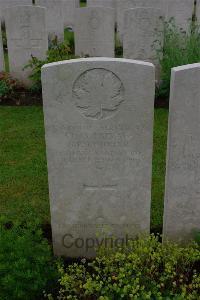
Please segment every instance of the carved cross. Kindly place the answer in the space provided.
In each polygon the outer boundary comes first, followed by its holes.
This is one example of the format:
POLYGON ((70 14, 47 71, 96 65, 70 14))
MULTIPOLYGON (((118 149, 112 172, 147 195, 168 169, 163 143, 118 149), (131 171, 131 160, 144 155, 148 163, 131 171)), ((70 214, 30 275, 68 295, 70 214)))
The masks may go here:
MULTIPOLYGON (((87 198, 91 200, 91 199, 94 195, 94 192, 98 200, 107 200, 107 198, 105 195, 103 199, 101 196, 101 192, 100 194, 99 191, 103 191, 108 193, 112 193, 116 191, 117 185, 118 184, 107 184, 99 183, 92 185, 94 184, 89 185, 87 184, 83 184, 84 190, 89 193, 90 193, 90 196, 87 198)), ((95 216, 96 221, 98 224, 109 223, 109 219, 107 216, 105 207, 103 203, 105 201, 97 201, 96 205, 95 203, 95 208, 92 209, 96 211, 96 218, 95 216)))

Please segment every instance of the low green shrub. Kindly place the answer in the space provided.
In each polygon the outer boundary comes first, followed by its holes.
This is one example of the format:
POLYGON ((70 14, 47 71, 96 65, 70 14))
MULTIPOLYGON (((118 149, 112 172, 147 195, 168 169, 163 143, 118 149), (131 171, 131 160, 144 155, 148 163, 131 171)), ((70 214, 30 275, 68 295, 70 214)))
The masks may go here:
MULTIPOLYGON (((56 299, 64 300, 67 299, 94 299, 105 300, 128 299, 151 299, 157 300, 166 299, 187 300, 185 299, 195 300, 200 299, 200 249, 198 245, 194 243, 186 247, 182 247, 175 244, 167 242, 163 245, 158 241, 158 237, 152 236, 145 238, 139 239, 130 243, 128 248, 119 249, 110 251, 101 249, 96 258, 91 262, 83 259, 81 264, 75 263, 66 267, 61 266, 59 270, 61 276, 60 283, 60 292, 56 299)), ((48 295, 49 300, 55 299, 52 295, 48 295)))
POLYGON ((11 90, 11 88, 7 81, 8 80, 1 79, 0 82, 0 97, 6 97, 8 94, 9 96, 9 94, 11 90))
POLYGON ((24 68, 29 68, 32 70, 31 73, 30 78, 33 84, 32 85, 31 90, 34 92, 41 92, 42 87, 41 82, 41 69, 43 65, 54 62, 66 60, 74 58, 74 56, 70 47, 68 43, 67 42, 59 43, 55 40, 57 39, 53 40, 51 44, 51 48, 47 51, 47 56, 45 60, 41 60, 33 56, 31 58, 29 62, 24 68))
POLYGON ((188 64, 196 63, 200 61, 200 35, 199 26, 192 24, 190 29, 187 33, 183 31, 176 25, 172 19, 170 22, 167 22, 164 27, 164 43, 163 48, 158 49, 158 57, 160 62, 161 68, 161 83, 157 91, 157 97, 161 97, 168 98, 170 89, 171 69, 175 67, 188 64))
POLYGON ((22 85, 16 80, 12 78, 9 74, 10 73, 2 72, 0 74, 0 102, 9 98, 17 98, 18 91, 22 89, 22 85))
POLYGON ((41 230, 38 225, 34 225, 24 226, 8 224, 5 225, 2 220, 0 223, 0 293, 0 299, 5 300, 22 300, 41 299, 43 296, 43 290, 45 289, 52 292, 51 285, 55 287, 55 284, 58 279, 57 274, 57 269, 53 261, 50 247, 47 242, 42 236, 41 230))

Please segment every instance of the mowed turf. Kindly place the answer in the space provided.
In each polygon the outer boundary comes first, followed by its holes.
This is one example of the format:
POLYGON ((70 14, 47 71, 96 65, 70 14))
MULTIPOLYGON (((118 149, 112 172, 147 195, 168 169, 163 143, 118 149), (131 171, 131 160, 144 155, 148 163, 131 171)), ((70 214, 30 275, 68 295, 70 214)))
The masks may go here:
MULTIPOLYGON (((0 109, 0 215, 4 214, 6 221, 17 221, 21 222, 33 220, 37 218, 43 224, 50 222, 47 171, 47 167, 45 149, 43 112, 41 107, 9 107, 1 106, 0 109)), ((164 186, 166 147, 167 123, 168 111, 164 109, 155 109, 154 139, 153 172, 152 187, 152 229, 160 229, 162 222, 164 186)))
POLYGON ((7 216, 6 220, 27 220, 38 217, 43 222, 49 221, 49 210, 48 189, 44 134, 43 113, 41 107, 0 107, 0 192, 0 212, 5 214, 7 216))

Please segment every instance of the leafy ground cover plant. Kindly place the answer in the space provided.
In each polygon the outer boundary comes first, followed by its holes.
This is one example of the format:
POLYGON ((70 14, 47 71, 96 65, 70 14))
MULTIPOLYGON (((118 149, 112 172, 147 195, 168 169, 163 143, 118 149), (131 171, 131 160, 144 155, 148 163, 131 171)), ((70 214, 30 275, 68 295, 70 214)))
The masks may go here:
POLYGON ((52 41, 50 49, 47 52, 47 56, 45 60, 41 60, 33 56, 31 58, 29 62, 25 67, 26 68, 31 68, 32 72, 31 71, 30 80, 31 78, 33 84, 32 85, 31 90, 35 92, 41 92, 42 87, 41 84, 41 69, 43 65, 54 62, 66 60, 74 58, 74 56, 70 47, 68 43, 64 42, 62 43, 58 43, 56 39, 52 41))
POLYGON ((1 72, 0 75, 0 104, 3 105, 25 105, 40 104, 42 103, 41 94, 39 93, 32 93, 34 92, 28 89, 21 83, 10 75, 9 73, 5 72, 1 72))
POLYGON ((55 299, 65 300, 66 299, 95 299, 104 300, 127 299, 148 299, 157 300, 166 299, 187 300, 185 299, 195 300, 200 299, 200 249, 198 245, 194 243, 186 247, 181 247, 176 244, 168 242, 163 245, 158 241, 158 237, 152 236, 132 241, 127 248, 109 251, 101 248, 96 259, 90 262, 83 259, 81 264, 75 263, 66 267, 60 266, 59 271, 61 277, 59 281, 60 285, 60 290, 59 295, 55 298, 51 295, 47 295, 49 300, 55 299))
POLYGON ((22 88, 18 81, 12 78, 9 74, 5 72, 1 72, 0 75, 0 102, 11 97, 14 97, 15 94, 15 98, 17 98, 17 94, 20 89, 22 88))
POLYGON ((164 30, 164 43, 163 48, 159 48, 157 52, 161 67, 161 83, 157 91, 157 97, 163 97, 168 98, 170 89, 171 69, 174 67, 189 64, 195 63, 200 61, 200 35, 199 26, 193 23, 187 33, 183 31, 174 23, 173 19, 169 22, 165 23, 164 30))
POLYGON ((0 225, 0 299, 8 300, 37 299, 41 299, 44 289, 52 291, 51 286, 56 287, 57 271, 53 261, 51 249, 46 240, 42 236, 42 232, 37 224, 28 225, 24 224, 23 226, 18 224, 14 225, 11 223, 6 223, 1 220, 0 225))

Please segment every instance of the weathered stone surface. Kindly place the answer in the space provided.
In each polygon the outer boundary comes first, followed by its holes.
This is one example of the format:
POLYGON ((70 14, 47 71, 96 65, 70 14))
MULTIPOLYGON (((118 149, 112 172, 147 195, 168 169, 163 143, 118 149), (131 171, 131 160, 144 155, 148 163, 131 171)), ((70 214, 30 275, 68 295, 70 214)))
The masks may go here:
POLYGON ((171 19, 172 17, 175 21, 176 25, 186 31, 189 29, 192 18, 192 16, 194 9, 194 0, 167 0, 165 3, 165 7, 166 19, 167 21, 171 19))
POLYGON ((200 0, 197 0, 196 7, 196 17, 199 25, 200 23, 200 0))
POLYGON ((0 0, 0 18, 3 22, 4 20, 4 15, 3 11, 5 8, 14 6, 19 5, 32 5, 32 0, 0 0))
POLYGON ((47 8, 46 9, 46 14, 47 30, 49 35, 49 39, 51 40, 55 38, 56 36, 59 41, 63 41, 64 39, 64 22, 63 5, 63 1, 61 0, 35 0, 35 4, 39 6, 47 8))
POLYGON ((124 14, 127 9, 130 9, 140 7, 152 7, 157 9, 161 9, 163 12, 164 15, 164 9, 165 11, 164 1, 166 0, 116 0, 117 16, 117 27, 118 35, 120 40, 123 41, 124 22, 124 14))
POLYGON ((115 0, 87 0, 87 5, 88 7, 92 7, 96 6, 99 7, 109 7, 114 9, 115 7, 115 0))
POLYGON ((79 7, 79 1, 75 0, 63 0, 63 4, 64 26, 67 27, 74 27, 75 19, 75 9, 79 7))
POLYGON ((192 231, 196 229, 200 230, 200 142, 200 116, 199 112, 200 104, 200 64, 193 64, 172 69, 170 104, 169 125, 168 146, 166 184, 164 218, 164 239, 171 239, 177 241, 188 241, 192 236, 192 231))
POLYGON ((30 73, 30 69, 23 70, 24 67, 28 62, 32 56, 42 59, 44 59, 48 48, 48 40, 45 23, 45 8, 33 6, 13 6, 4 10, 7 37, 8 51, 10 72, 13 77, 18 79, 26 84, 30 83, 28 77, 30 73))
POLYGON ((3 47, 3 43, 2 38, 1 27, 0 30, 0 72, 3 71, 4 71, 5 67, 4 62, 4 58, 3 47))
POLYGON ((163 13, 161 10, 153 8, 138 8, 134 9, 130 9, 125 11, 124 33, 123 38, 123 49, 124 57, 127 58, 142 60, 151 62, 158 65, 157 50, 161 49, 163 42, 164 20, 163 13))
POLYGON ((89 7, 87 8, 82 8, 76 9, 75 36, 75 52, 77 56, 85 56, 87 55, 95 57, 101 56, 108 57, 114 57, 115 35, 114 28, 115 30, 115 14, 114 10, 110 8, 96 7, 89 7))
POLYGON ((149 233, 150 221, 151 181, 154 84, 154 68, 152 64, 122 59, 96 58, 87 58, 55 63, 44 66, 42 70, 42 76, 45 122, 51 210, 51 218, 53 233, 54 254, 58 255, 91 257, 95 255, 94 247, 103 240, 101 233, 107 234, 113 239, 117 238, 134 237, 139 233, 149 233), (86 243, 90 237, 91 248, 87 249, 86 243))
POLYGON ((87 0, 87 7, 106 7, 104 8, 108 7, 111 8, 115 10, 115 22, 116 20, 116 1, 114 0, 87 0))

